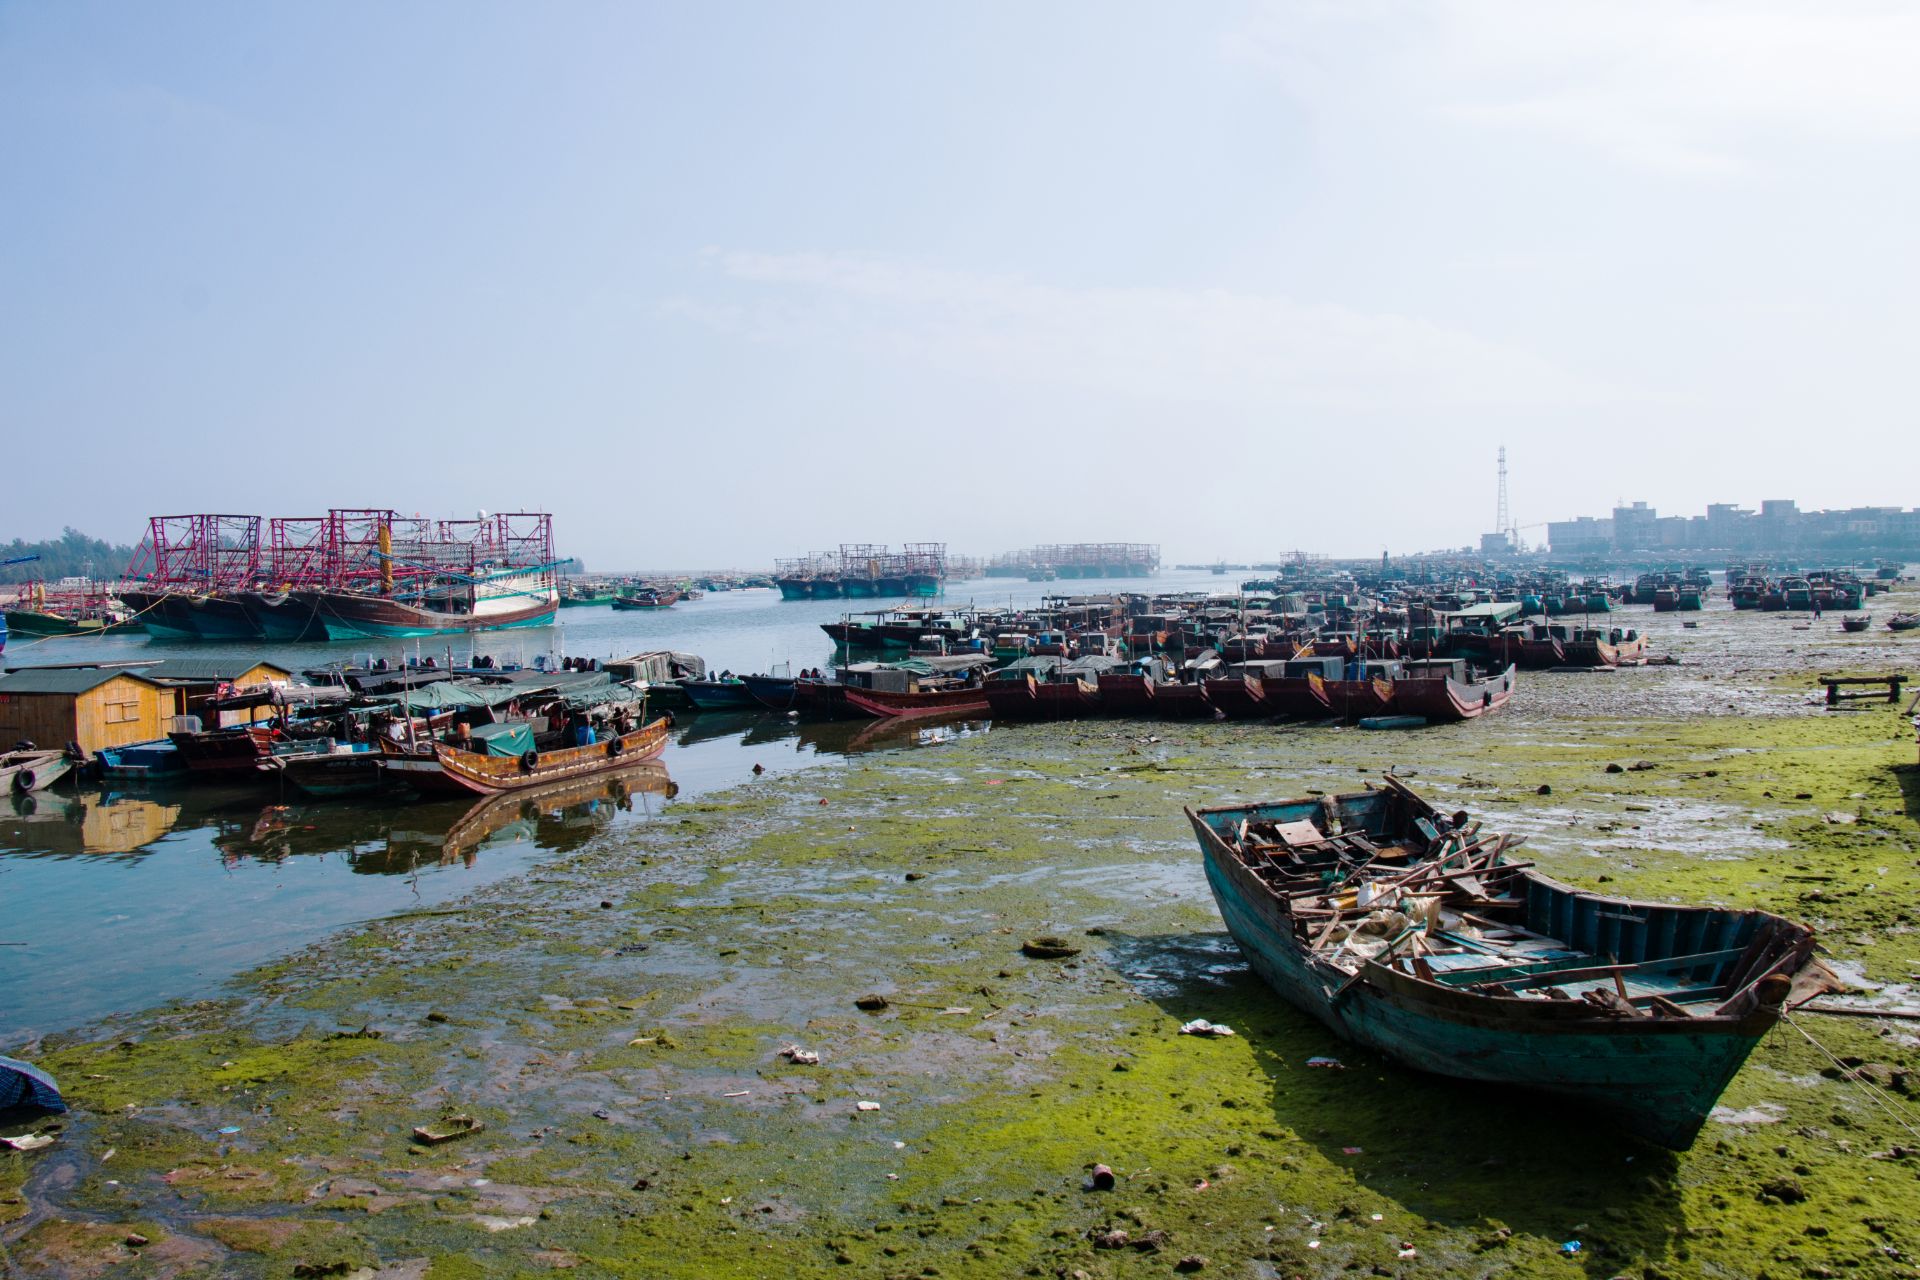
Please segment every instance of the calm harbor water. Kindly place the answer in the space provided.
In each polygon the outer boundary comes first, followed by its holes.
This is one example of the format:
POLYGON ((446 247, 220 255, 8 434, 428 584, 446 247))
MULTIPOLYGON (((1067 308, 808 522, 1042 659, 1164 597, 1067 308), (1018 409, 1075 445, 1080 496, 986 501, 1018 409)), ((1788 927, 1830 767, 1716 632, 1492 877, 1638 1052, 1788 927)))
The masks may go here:
MULTIPOLYGON (((433 907, 485 883, 520 873, 599 834, 658 819, 673 801, 752 780, 755 763, 771 773, 833 764, 853 753, 934 745, 952 735, 986 731, 986 725, 805 724, 770 713, 684 715, 658 768, 548 795, 508 797, 482 804, 393 800, 311 802, 264 787, 156 787, 118 791, 70 784, 28 797, 0 797, 0 973, 0 1051, 116 1013, 215 993, 227 979, 355 921, 433 907)), ((539 654, 610 658, 663 647, 700 654, 715 668, 744 672, 831 665, 835 652, 819 625, 874 602, 784 602, 774 590, 716 593, 657 612, 615 612, 607 607, 564 610, 556 627, 459 638, 451 655, 462 662, 472 653, 530 662, 539 654)), ((1232 590, 1241 576, 1174 572, 1150 579, 1038 584, 998 579, 952 585, 942 603, 957 607, 1022 605, 1069 592, 1232 590)), ((12 642, 3 656, 7 665, 237 653, 221 646, 157 642, 139 635, 12 642)), ((417 652, 412 642, 248 646, 243 651, 299 670, 378 655, 397 661, 417 652)))

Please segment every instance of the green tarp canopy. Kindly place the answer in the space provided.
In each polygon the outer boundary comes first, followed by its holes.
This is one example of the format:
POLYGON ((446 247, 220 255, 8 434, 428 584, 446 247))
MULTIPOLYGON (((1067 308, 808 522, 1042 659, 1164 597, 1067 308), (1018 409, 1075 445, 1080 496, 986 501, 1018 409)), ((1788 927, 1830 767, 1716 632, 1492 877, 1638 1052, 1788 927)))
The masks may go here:
POLYGON ((516 758, 535 748, 535 740, 530 727, 526 723, 515 722, 474 726, 471 734, 476 750, 492 756, 516 758))
POLYGON ((414 712, 427 712, 463 708, 486 707, 512 699, 519 692, 506 687, 481 689, 465 684, 441 681, 409 689, 390 690, 385 696, 414 712))

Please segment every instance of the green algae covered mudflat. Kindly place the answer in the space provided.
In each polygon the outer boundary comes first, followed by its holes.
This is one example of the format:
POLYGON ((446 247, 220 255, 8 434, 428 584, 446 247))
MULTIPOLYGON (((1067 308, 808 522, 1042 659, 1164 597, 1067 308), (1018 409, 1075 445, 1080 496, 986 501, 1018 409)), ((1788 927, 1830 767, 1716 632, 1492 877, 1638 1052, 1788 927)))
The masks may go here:
MULTIPOLYGON (((1379 734, 1322 726, 1084 722, 1010 729, 744 785, 435 912, 373 924, 252 974, 216 1001, 129 1016, 80 1036, 7 1048, 54 1070, 75 1109, 53 1147, 0 1159, 6 1257, 26 1274, 286 1276, 290 1274, 668 1276, 1163 1276, 1201 1257, 1205 1276, 1880 1276, 1910 1274, 1920 1197, 1895 1114, 1789 1025, 1763 1038, 1694 1146, 1676 1155, 1626 1137, 1575 1108, 1429 1077, 1355 1048, 1274 998, 1223 933, 1180 809, 1352 788, 1386 762, 1379 734), (434 1147, 411 1135, 456 1115, 485 1128, 434 1147), (1032 960, 1021 944, 1047 934, 1074 940, 1078 956, 1032 960), (1232 1026, 1231 1038, 1179 1034, 1196 1017, 1232 1026), (1115 1190, 1086 1189, 1096 1161, 1117 1171, 1115 1190)), ((1891 643, 1807 651, 1768 615, 1707 612, 1686 666, 1595 675, 1542 674, 1500 719, 1394 737, 1392 761, 1432 800, 1528 836, 1528 852, 1557 879, 1630 897, 1769 908, 1815 925, 1840 972, 1896 984, 1914 969, 1920 798, 1911 727, 1893 706, 1831 714, 1815 706, 1814 670, 1887 668, 1891 643)), ((1891 1106, 1917 1054, 1912 1024, 1801 1014, 1795 1022, 1880 1083, 1891 1106)))

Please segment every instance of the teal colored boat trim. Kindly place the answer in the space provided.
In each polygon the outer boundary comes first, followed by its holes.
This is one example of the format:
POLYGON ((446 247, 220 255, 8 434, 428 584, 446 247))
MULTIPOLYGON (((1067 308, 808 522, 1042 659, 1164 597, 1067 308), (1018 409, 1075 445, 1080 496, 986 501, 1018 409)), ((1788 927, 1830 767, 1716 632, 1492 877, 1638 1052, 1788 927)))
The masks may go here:
POLYGON ((354 622, 327 615, 324 620, 329 640, 421 638, 548 626, 552 624, 557 613, 557 608, 520 620, 494 625, 453 629, 424 627, 411 627, 365 622, 354 622))
MULTIPOLYGON (((1812 932, 1769 913, 1647 903, 1583 893, 1524 868, 1514 871, 1502 906, 1478 907, 1493 928, 1522 929, 1533 941, 1525 964, 1501 964, 1493 947, 1470 945, 1407 957, 1334 963, 1338 950, 1317 950, 1308 936, 1338 921, 1295 912, 1312 905, 1274 887, 1301 873, 1284 853, 1241 853, 1249 825, 1311 822, 1320 802, 1311 800, 1187 813, 1203 851, 1205 873, 1222 917, 1253 970, 1282 996, 1342 1036, 1412 1067, 1455 1078, 1546 1092, 1598 1109, 1640 1136, 1678 1150, 1691 1144, 1723 1089, 1763 1034, 1779 1019, 1789 980, 1811 959, 1812 932), (1608 1008, 1621 974, 1643 995, 1630 1011, 1624 996, 1608 1008), (1567 998, 1543 998, 1549 985, 1563 986, 1567 998), (1671 1014, 1645 1004, 1649 999, 1675 1005, 1671 1014)), ((1322 829, 1382 838, 1373 795, 1331 797, 1339 821, 1322 829)), ((1350 924, 1366 914, 1348 906, 1350 924)))

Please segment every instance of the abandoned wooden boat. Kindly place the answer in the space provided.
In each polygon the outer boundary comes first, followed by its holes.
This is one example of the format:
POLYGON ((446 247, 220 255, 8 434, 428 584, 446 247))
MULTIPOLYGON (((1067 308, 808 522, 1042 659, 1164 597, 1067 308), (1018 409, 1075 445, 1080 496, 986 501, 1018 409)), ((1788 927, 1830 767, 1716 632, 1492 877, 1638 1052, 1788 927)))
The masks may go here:
POLYGON ((1841 623, 1844 631, 1850 633, 1860 633, 1865 632, 1869 629, 1871 622, 1871 614, 1849 614, 1842 616, 1841 623))
MULTIPOLYGON (((487 738, 484 750, 471 750, 440 741, 420 743, 416 749, 382 743, 381 769, 413 787, 427 793, 492 795, 628 767, 657 757, 664 748, 673 720, 666 715, 632 730, 578 746, 536 748, 531 730, 524 724, 483 725, 482 729, 499 731, 487 738)), ((474 739, 481 738, 481 729, 474 730, 474 739)))
POLYGON ((1691 1144, 1721 1092, 1798 986, 1819 990, 1832 979, 1813 957, 1813 931, 1772 913, 1633 901, 1570 888, 1509 857, 1519 841, 1482 832, 1464 813, 1446 819, 1390 775, 1385 788, 1350 794, 1187 811, 1219 910, 1253 969, 1279 993, 1341 1035, 1413 1067, 1456 1078, 1539 1090, 1603 1110, 1633 1132, 1675 1150, 1691 1144))
POLYGON ((1891 630, 1899 632, 1920 628, 1920 613, 1901 612, 1893 615, 1887 622, 1887 627, 1891 630))

